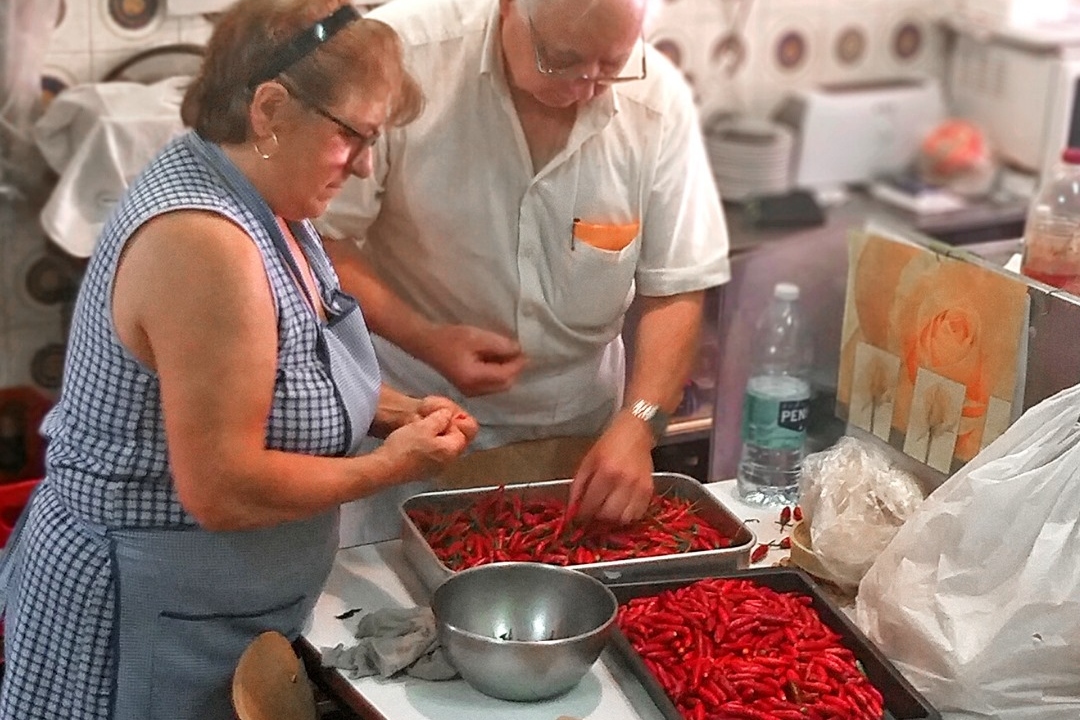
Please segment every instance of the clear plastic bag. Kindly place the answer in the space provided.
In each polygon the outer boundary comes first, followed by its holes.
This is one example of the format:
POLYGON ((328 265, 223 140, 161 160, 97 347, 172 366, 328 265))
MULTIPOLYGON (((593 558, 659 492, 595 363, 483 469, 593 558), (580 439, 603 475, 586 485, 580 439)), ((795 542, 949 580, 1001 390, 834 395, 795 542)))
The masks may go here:
POLYGON ((923 494, 915 478, 892 464, 881 450, 857 438, 844 436, 833 447, 805 457, 800 477, 800 502, 805 522, 809 525, 811 542, 816 558, 834 581, 842 585, 857 586, 863 576, 897 531, 922 503, 923 494))
POLYGON ((856 623, 946 718, 991 720, 1074 720, 1080 716, 1080 420, 1080 386, 1067 389, 1031 408, 1004 433, 931 494, 863 578, 856 601, 856 623))

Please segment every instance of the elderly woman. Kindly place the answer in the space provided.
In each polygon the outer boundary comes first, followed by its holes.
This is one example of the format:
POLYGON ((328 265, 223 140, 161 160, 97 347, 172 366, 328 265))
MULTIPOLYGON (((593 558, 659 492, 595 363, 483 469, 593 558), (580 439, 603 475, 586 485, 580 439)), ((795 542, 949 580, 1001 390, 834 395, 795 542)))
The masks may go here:
POLYGON ((228 690, 233 667, 250 640, 270 629, 295 639, 327 576, 337 547, 338 504, 433 472, 459 455, 477 431, 475 421, 445 397, 409 398, 384 386, 357 302, 343 293, 308 219, 321 213, 349 175, 371 173, 371 146, 384 127, 410 122, 420 111, 420 91, 403 67, 399 38, 386 24, 360 18, 345 0, 240 0, 217 23, 201 72, 187 91, 181 113, 191 131, 166 147, 135 181, 104 229, 79 293, 60 401, 46 419, 47 473, 12 540, 6 562, 6 673, 0 698, 0 718, 213 720, 232 717, 228 690), (387 438, 377 451, 358 456, 359 441, 370 432, 387 438))

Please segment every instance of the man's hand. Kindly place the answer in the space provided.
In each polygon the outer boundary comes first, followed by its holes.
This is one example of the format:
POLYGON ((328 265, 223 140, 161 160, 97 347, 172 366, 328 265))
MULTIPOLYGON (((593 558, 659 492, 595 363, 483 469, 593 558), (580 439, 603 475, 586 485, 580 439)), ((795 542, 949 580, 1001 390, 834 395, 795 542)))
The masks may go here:
POLYGON ((355 295, 360 301, 369 330, 385 338, 413 356, 430 365, 466 396, 476 396, 508 390, 513 384, 527 362, 520 344, 513 339, 495 332, 463 324, 441 325, 421 316, 391 290, 370 267, 353 241, 341 240, 324 243, 345 290, 355 295))
POLYGON ((425 360, 466 396, 478 396, 507 390, 512 386, 528 361, 519 343, 512 339, 494 332, 467 325, 441 325, 432 330, 429 340, 429 352, 425 353, 425 360))
POLYGON ((647 425, 624 410, 617 413, 612 423, 586 455, 574 476, 570 491, 570 505, 578 503, 577 517, 585 520, 593 519, 624 524, 640 518, 646 511, 654 491, 652 476, 653 466, 651 455, 653 436, 647 425))

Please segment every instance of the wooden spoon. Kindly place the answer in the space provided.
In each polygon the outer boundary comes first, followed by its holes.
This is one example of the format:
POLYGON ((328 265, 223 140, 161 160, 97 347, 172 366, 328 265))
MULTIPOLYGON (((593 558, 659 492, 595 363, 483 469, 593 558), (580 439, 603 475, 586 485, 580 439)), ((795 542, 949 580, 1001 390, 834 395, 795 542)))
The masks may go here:
POLYGON ((271 631, 260 635, 245 649, 234 673, 232 687, 232 700, 239 720, 317 720, 317 712, 313 691, 302 664, 287 638, 279 633, 271 631))

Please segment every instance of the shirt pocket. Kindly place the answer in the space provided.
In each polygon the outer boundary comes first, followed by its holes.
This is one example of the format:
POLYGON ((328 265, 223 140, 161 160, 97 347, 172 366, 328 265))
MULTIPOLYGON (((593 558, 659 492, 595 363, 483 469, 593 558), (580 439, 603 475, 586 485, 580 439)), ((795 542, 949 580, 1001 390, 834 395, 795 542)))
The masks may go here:
POLYGON ((640 228, 640 222, 618 224, 608 223, 593 223, 575 219, 573 223, 573 234, 572 245, 583 243, 588 246, 601 250, 614 251, 620 251, 627 247, 637 236, 640 228))
POLYGON ((639 223, 611 224, 590 223, 574 220, 571 243, 564 246, 560 276, 556 280, 554 309, 559 320, 576 331, 597 334, 605 342, 615 335, 614 331, 633 298, 635 273, 640 252, 639 223))

